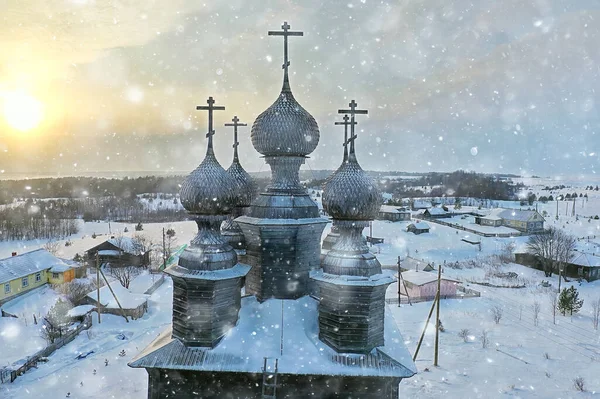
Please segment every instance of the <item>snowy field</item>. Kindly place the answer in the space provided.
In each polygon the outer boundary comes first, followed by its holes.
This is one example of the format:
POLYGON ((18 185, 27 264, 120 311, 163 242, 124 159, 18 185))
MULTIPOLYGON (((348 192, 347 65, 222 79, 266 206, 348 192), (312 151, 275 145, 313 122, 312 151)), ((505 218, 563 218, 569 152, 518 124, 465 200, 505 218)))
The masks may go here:
MULTIPOLYGON (((372 247, 383 265, 395 265, 399 256, 403 259, 408 256, 436 264, 460 262, 464 268, 445 268, 444 276, 458 280, 481 293, 481 298, 442 301, 441 318, 445 329, 440 338, 440 367, 433 367, 433 327, 429 327, 416 363, 420 374, 402 382, 400 391, 403 398, 488 398, 492 397, 549 398, 600 397, 600 353, 600 334, 592 328, 591 301, 600 298, 600 282, 563 283, 563 287, 574 283, 584 301, 583 309, 573 317, 558 315, 554 325, 549 294, 557 284, 556 276, 550 277, 551 288, 542 288, 543 273, 512 263, 490 269, 491 259, 510 243, 522 249, 528 237, 488 238, 432 223, 430 234, 415 235, 406 231, 407 222, 374 221, 373 236, 384 238, 384 243, 372 247), (495 281, 489 274, 510 272, 517 274, 526 288, 491 288, 473 282, 495 281), (583 377, 587 392, 581 393, 574 390, 573 381, 576 377, 583 377), (498 325, 492 320, 491 309, 495 306, 502 307, 503 315, 498 325), (538 325, 534 325, 533 304, 539 302, 541 310, 538 325), (482 330, 486 330, 491 344, 486 348, 481 347, 482 330), (470 330, 466 342, 457 334, 464 329, 470 330), (467 243, 461 240, 481 241, 481 247, 467 243)), ((172 307, 172 284, 168 279, 149 299, 149 312, 143 318, 129 323, 119 316, 103 315, 102 324, 94 323, 89 333, 83 332, 72 342, 51 355, 48 363, 28 372, 12 384, 0 385, 0 397, 9 399, 41 396, 61 398, 70 392, 72 398, 147 398, 147 376, 144 370, 132 370, 125 364, 170 324, 172 307), (93 351, 86 359, 76 360, 77 354, 93 351), (118 356, 123 349, 126 356, 118 356)), ((556 203, 537 204, 539 210, 549 213, 546 225, 556 225, 579 237, 590 237, 578 241, 578 250, 600 253, 600 221, 587 219, 584 215, 600 213, 600 192, 571 187, 563 191, 588 193, 588 201, 577 205, 576 216, 565 215, 565 202, 559 202, 559 221, 555 220, 556 203)), ((389 305, 409 350, 413 354, 431 303, 425 302, 412 305, 389 305)), ((103 241, 107 236, 90 237, 92 233, 107 234, 107 223, 82 223, 82 229, 69 247, 60 246, 61 256, 71 257, 103 241)), ((21 327, 16 329, 13 321, 0 320, 0 346, 17 336, 31 339, 21 339, 22 351, 13 348, 13 360, 19 360, 19 353, 36 350, 35 335, 21 327)), ((197 231, 193 221, 166 224, 145 224, 142 233, 159 244, 163 227, 175 228, 178 245, 188 242, 197 231)), ((133 224, 110 223, 113 235, 128 226, 130 236, 135 233, 133 224)), ((0 253, 9 257, 12 247, 0 242, 0 253)), ((28 242, 19 244, 30 251, 44 244, 28 242)), ((538 195, 550 195, 538 185, 529 188, 538 195)), ((516 201, 501 203, 504 207, 524 208, 516 201)), ((396 296, 397 284, 389 286, 388 297, 396 296)), ((141 279, 136 293, 150 282, 141 279)), ((469 224, 472 220, 457 218, 462 223, 469 224)), ((330 223, 322 235, 328 234, 330 223)))

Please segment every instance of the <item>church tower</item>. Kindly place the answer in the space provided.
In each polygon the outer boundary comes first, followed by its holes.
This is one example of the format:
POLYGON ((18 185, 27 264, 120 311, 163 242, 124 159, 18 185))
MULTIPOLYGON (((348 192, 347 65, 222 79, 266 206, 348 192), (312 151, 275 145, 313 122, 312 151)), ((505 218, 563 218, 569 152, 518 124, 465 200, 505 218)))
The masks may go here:
POLYGON ((251 135, 252 143, 256 150, 263 155, 271 170, 271 181, 265 192, 261 193, 253 203, 246 215, 236 219, 246 238, 246 261, 252 268, 246 279, 246 292, 255 295, 261 301, 273 297, 281 299, 299 298, 309 293, 309 271, 319 268, 320 256, 320 238, 327 220, 320 217, 318 208, 300 183, 298 170, 318 145, 320 134, 316 121, 295 99, 289 83, 288 36, 303 36, 302 32, 291 31, 286 21, 282 26, 283 31, 269 31, 269 35, 283 36, 284 42, 283 85, 277 100, 266 110, 257 117, 252 127, 251 135))

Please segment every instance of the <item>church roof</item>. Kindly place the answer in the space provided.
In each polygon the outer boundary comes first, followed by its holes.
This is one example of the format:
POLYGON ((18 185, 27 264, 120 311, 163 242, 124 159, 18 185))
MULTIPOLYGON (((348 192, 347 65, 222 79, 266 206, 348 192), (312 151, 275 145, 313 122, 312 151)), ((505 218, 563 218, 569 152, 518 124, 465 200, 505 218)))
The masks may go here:
POLYGON ((284 300, 270 299, 260 304, 253 296, 243 298, 239 321, 236 327, 230 331, 214 349, 187 347, 176 339, 171 338, 171 329, 165 331, 128 365, 137 368, 160 368, 181 370, 262 373, 264 357, 279 358, 279 374, 368 376, 379 377, 396 377, 407 378, 413 376, 417 371, 410 355, 404 345, 404 340, 394 322, 390 311, 386 307, 385 324, 385 346, 377 347, 368 355, 338 353, 318 339, 317 301, 308 296, 295 300, 284 300), (281 347, 281 323, 283 306, 283 351, 281 347))

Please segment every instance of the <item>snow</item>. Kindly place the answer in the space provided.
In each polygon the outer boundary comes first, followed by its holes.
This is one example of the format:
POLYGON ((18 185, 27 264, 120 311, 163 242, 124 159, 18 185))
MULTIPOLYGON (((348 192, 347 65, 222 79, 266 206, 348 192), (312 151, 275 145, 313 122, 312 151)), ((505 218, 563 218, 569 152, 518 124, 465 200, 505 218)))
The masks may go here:
POLYGON ((90 305, 81 305, 73 308, 68 311, 67 315, 71 317, 78 317, 83 316, 92 311, 95 307, 96 306, 90 305))
MULTIPOLYGON (((409 270, 402 273, 402 279, 403 279, 416 285, 422 285, 436 281, 437 281, 437 273, 430 272, 409 270)), ((445 276, 441 279, 449 281, 455 281, 457 280, 450 279, 445 276)))
MULTIPOLYGON (((26 324, 23 319, 8 317, 0 317, 0 368, 7 366, 24 359, 42 349, 46 346, 46 341, 40 336, 41 324, 41 320, 38 319, 39 324, 34 324, 31 320, 26 324)), ((0 388, 0 397, 2 397, 2 388, 0 388)))
POLYGON ((153 284, 161 278, 161 274, 152 274, 148 272, 144 272, 136 277, 129 285, 129 292, 136 294, 144 294, 147 290, 151 288, 153 284))
MULTIPOLYGON (((118 304, 108 286, 103 286, 100 290, 100 303, 107 308, 118 308, 120 304, 125 309, 134 309, 141 305, 147 301, 148 296, 143 294, 136 294, 123 287, 118 281, 114 281, 109 284, 118 299, 119 303, 118 304)), ((96 303, 97 301, 97 291, 95 290, 87 294, 87 297, 91 299, 96 303)))
POLYGON ((29 322, 33 322, 32 315, 35 314, 38 318, 45 316, 60 297, 61 296, 48 285, 46 285, 36 288, 8 302, 1 306, 2 310, 12 315, 19 317, 24 317, 28 318, 29 322))

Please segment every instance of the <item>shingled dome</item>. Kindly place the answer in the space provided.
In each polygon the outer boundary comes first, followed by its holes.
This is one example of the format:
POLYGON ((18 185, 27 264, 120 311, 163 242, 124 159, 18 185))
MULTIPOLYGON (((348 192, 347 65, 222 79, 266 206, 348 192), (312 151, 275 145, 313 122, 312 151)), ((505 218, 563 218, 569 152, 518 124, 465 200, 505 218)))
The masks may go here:
POLYGON ((324 189, 322 198, 323 206, 332 218, 339 220, 373 220, 377 215, 382 201, 382 197, 374 182, 362 169, 358 163, 354 153, 351 153, 348 160, 331 176, 324 189))
POLYGON ((216 159, 210 146, 206 156, 200 165, 185 178, 180 191, 180 196, 181 204, 190 214, 217 215, 227 214, 232 207, 236 205, 236 185, 233 179, 223 168, 216 159))
POLYGON ((317 147, 320 136, 318 126, 315 120, 295 99, 286 80, 281 93, 277 100, 266 110, 258 116, 252 127, 251 134, 252 144, 259 153, 266 156, 284 156, 288 155, 305 156, 313 152, 317 147))

